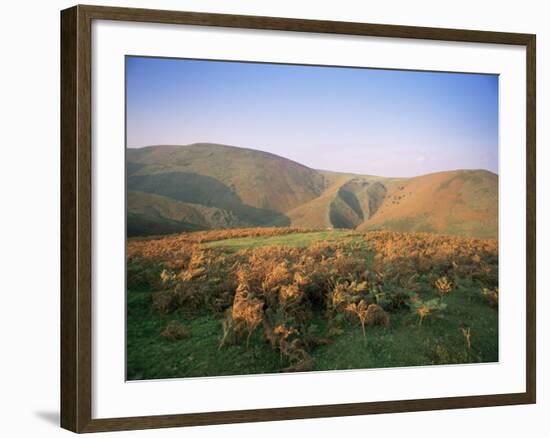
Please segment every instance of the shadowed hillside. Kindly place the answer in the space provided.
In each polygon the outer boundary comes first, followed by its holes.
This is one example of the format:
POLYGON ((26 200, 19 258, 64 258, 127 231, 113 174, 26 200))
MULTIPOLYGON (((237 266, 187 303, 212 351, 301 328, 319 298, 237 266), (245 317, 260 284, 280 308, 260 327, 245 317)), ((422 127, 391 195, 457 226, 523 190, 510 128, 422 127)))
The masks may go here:
MULTIPOLYGON (((128 149, 127 159, 129 164, 128 171, 130 178, 150 177, 169 174, 175 180, 173 184, 180 187, 187 184, 195 184, 193 192, 198 186, 202 186, 200 195, 188 194, 190 196, 214 198, 210 201, 215 203, 220 196, 232 196, 244 204, 252 207, 284 213, 320 195, 326 189, 323 175, 314 170, 292 161, 269 153, 249 149, 213 144, 194 144, 187 146, 157 146, 138 149, 128 149), (195 182, 192 178, 201 179, 195 182)), ((162 184, 171 183, 166 180, 160 180, 162 184)))
POLYGON ((233 213, 214 207, 209 207, 198 204, 184 203, 168 197, 142 192, 128 192, 127 196, 128 210, 128 236, 135 236, 153 234, 165 234, 164 230, 168 232, 194 231, 199 230, 224 228, 245 227, 251 225, 238 219, 233 213))
POLYGON ((290 160, 265 152, 242 148, 204 143, 185 146, 155 146, 127 150, 128 218, 128 235, 164 234, 183 231, 254 226, 288 226, 318 229, 341 228, 364 230, 381 229, 400 231, 425 231, 496 239, 498 232, 498 176, 485 170, 460 170, 436 173, 410 178, 390 178, 315 170, 290 160))

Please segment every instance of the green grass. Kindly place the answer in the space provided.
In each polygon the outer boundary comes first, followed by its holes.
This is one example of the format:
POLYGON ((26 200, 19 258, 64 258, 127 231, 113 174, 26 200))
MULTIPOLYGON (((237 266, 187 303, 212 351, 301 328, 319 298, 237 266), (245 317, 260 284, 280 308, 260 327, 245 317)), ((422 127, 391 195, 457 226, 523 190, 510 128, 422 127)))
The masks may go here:
MULTIPOLYGON (((365 345, 359 323, 346 322, 343 334, 334 338, 332 344, 312 349, 315 371, 330 370, 432 365, 452 363, 487 362, 498 362, 498 316, 497 311, 469 296, 469 290, 461 287, 445 300, 449 307, 438 315, 431 315, 419 326, 414 315, 407 312, 391 315, 390 328, 374 327, 367 328, 367 340, 365 345), (472 329, 472 349, 468 352, 459 326, 464 323, 472 329)), ((255 331, 248 350, 244 344, 219 348, 219 341, 222 334, 222 321, 210 315, 190 318, 178 313, 164 317, 152 310, 148 298, 149 293, 130 291, 128 296, 127 347, 127 376, 128 380, 272 373, 280 372, 287 364, 262 338, 261 328, 255 331), (171 321, 177 321, 185 325, 190 331, 190 337, 179 341, 168 341, 161 336, 162 329, 171 321)), ((319 336, 327 330, 326 322, 319 312, 314 320, 319 336)))
POLYGON ((351 238, 352 234, 349 230, 331 230, 329 231, 318 231, 302 233, 293 233, 281 235, 265 237, 250 237, 221 240, 204 243, 203 246, 213 248, 222 248, 234 251, 246 248, 255 248, 265 246, 276 246, 305 247, 313 243, 323 241, 334 241, 349 237, 351 238))
POLYGON ((347 328, 341 336, 337 337, 331 345, 319 347, 314 351, 315 370, 326 370, 414 366, 480 362, 498 362, 498 312, 479 299, 471 288, 462 283, 444 302, 449 306, 444 311, 428 316, 419 327, 416 316, 408 312, 390 314, 390 328, 377 327, 367 328, 367 342, 364 346, 359 324, 347 328), (468 325, 471 329, 472 349, 468 350, 460 328, 462 324, 468 325))
MULTIPOLYGON (((389 327, 368 327, 366 344, 363 339, 360 323, 345 321, 343 334, 334 338, 331 344, 314 348, 311 352, 315 371, 327 370, 414 366, 444 364, 498 361, 498 311, 490 307, 479 294, 479 287, 470 280, 461 280, 449 296, 445 297, 446 309, 428 316, 420 327, 415 315, 406 310, 391 314, 389 327), (472 349, 468 351, 460 328, 463 324, 471 328, 472 349)), ((261 327, 254 332, 248 349, 243 345, 227 346, 220 349, 219 342, 222 335, 222 319, 206 313, 192 317, 180 312, 164 316, 152 309, 151 292, 147 290, 132 290, 127 293, 127 376, 128 380, 272 373, 279 372, 289 364, 263 340, 261 327), (177 321, 188 329, 190 334, 188 338, 176 341, 165 340, 160 333, 171 321, 177 321)), ((230 250, 267 245, 305 246, 316 241, 339 238, 354 239, 350 232, 334 231, 303 233, 260 238, 236 239, 212 242, 205 245, 226 248, 230 250)), ((321 309, 314 309, 313 323, 319 336, 326 336, 328 328, 321 309)), ((421 279, 421 299, 430 299, 436 296, 431 286, 421 279)))
POLYGON ((178 313, 164 317, 152 309, 148 292, 129 291, 127 297, 127 380, 134 380, 185 377, 214 376, 243 374, 240 370, 245 370, 244 374, 252 374, 270 372, 276 372, 281 367, 279 354, 270 348, 268 344, 261 341, 260 333, 258 329, 251 340, 249 349, 240 345, 218 349, 219 342, 222 332, 222 321, 209 315, 190 318, 178 313), (165 340, 161 335, 163 328, 172 321, 176 321, 186 326, 190 332, 189 338, 178 341, 165 340))

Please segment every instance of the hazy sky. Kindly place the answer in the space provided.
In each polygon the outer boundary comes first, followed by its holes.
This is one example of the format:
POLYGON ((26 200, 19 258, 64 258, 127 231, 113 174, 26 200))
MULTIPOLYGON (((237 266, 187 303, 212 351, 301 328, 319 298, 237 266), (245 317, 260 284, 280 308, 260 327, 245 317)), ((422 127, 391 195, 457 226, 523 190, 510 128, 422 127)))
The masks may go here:
POLYGON ((323 67, 132 57, 127 57, 127 141, 129 148, 151 145, 182 145, 200 142, 219 143, 268 151, 296 161, 313 168, 387 176, 410 176, 451 169, 480 168, 498 172, 498 77, 494 75, 420 72, 332 67, 323 67))

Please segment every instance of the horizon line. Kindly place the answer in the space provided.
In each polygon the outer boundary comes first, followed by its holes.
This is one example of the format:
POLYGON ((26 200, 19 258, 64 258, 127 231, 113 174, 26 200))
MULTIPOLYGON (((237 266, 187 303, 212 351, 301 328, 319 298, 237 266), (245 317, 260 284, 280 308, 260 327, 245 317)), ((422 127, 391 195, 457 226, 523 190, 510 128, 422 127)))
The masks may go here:
POLYGON ((471 171, 486 171, 498 177, 499 173, 482 167, 470 168, 457 168, 437 170, 425 173, 418 174, 411 176, 387 176, 368 173, 360 173, 348 171, 327 169, 312 167, 282 155, 260 149, 253 148, 214 142, 203 142, 202 141, 185 144, 157 144, 137 146, 132 146, 126 145, 125 149, 132 149, 136 150, 148 148, 163 147, 170 147, 179 148, 205 145, 216 146, 260 152, 266 154, 287 160, 309 169, 324 172, 329 172, 359 176, 374 177, 392 179, 406 179, 446 172, 471 171))

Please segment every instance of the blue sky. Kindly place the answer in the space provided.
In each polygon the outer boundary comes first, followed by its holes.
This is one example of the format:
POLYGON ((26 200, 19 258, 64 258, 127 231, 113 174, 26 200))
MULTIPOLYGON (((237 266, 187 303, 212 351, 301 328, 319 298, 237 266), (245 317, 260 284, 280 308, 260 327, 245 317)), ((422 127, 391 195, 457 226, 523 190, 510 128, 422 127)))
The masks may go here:
POLYGON ((411 176, 444 170, 461 169, 485 169, 498 173, 498 76, 491 75, 307 66, 137 57, 127 57, 127 147, 205 142, 219 143, 268 151, 291 159, 313 168, 387 176, 411 176))

